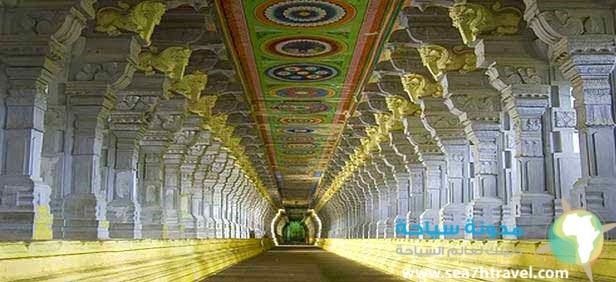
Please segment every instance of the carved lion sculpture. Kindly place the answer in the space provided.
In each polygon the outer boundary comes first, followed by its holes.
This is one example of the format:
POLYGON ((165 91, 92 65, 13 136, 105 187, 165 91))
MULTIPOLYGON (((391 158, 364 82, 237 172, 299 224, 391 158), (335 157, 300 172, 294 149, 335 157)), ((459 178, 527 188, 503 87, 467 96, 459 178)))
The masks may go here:
POLYGON ((96 19, 96 25, 95 30, 99 32, 105 32, 112 36, 117 36, 121 34, 121 30, 133 32, 137 33, 143 40, 150 44, 150 39, 156 25, 160 23, 162 17, 166 10, 166 5, 158 1, 143 1, 135 6, 129 11, 130 7, 128 4, 121 2, 117 5, 121 8, 111 7, 102 8, 97 12, 96 19))
POLYGON ((413 102, 417 102, 419 98, 426 96, 442 97, 443 93, 443 87, 438 83, 434 82, 430 82, 425 76, 417 74, 407 74, 401 78, 404 89, 407 93, 413 102))
POLYGON ((477 39, 477 35, 483 33, 495 35, 500 35, 513 34, 517 33, 522 14, 518 9, 511 7, 502 8, 499 4, 495 4, 490 10, 482 5, 466 3, 460 3, 450 7, 449 15, 453 22, 454 27, 458 28, 465 44, 469 44, 477 39))
POLYGON ((192 50, 186 47, 170 47, 157 54, 156 48, 150 48, 150 50, 142 51, 139 55, 137 68, 143 71, 148 75, 153 75, 156 70, 167 75, 167 77, 174 81, 178 81, 183 78, 185 69, 188 64, 192 50))

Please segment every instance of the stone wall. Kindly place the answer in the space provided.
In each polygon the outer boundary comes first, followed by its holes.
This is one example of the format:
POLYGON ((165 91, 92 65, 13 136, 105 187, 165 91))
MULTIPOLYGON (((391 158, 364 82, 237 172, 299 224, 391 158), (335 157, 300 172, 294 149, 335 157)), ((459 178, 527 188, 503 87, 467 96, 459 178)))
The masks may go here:
POLYGON ((13 242, 0 244, 0 281, 117 281, 196 281, 269 249, 273 245, 270 239, 214 239, 204 240, 193 239, 189 240, 143 240, 121 241, 71 241, 13 242))

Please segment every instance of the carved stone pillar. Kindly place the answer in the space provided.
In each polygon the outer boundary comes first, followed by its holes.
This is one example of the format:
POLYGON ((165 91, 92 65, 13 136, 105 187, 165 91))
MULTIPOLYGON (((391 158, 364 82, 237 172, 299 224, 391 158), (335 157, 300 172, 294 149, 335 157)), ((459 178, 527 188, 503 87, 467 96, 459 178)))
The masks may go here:
POLYGON ((226 152, 221 152, 215 161, 212 165, 211 173, 215 174, 217 178, 213 188, 212 211, 214 223, 214 232, 215 238, 223 238, 224 234, 224 230, 223 211, 223 203, 224 199, 223 194, 223 189, 227 179, 225 178, 228 176, 223 173, 225 169, 227 158, 226 152))
POLYGON ((4 151, 2 170, 0 177, 0 235, 0 239, 9 240, 44 240, 52 238, 52 217, 49 206, 51 191, 50 187, 42 182, 41 176, 41 158, 43 142, 44 118, 46 107, 45 90, 43 85, 38 85, 34 78, 29 79, 28 75, 30 71, 25 68, 10 68, 7 70, 9 83, 8 96, 5 100, 6 110, 6 122, 2 147, 4 151))
POLYGON ((423 181, 419 181, 420 170, 416 169, 413 177, 413 181, 418 183, 413 184, 413 198, 417 201, 418 191, 419 185, 423 184, 423 210, 409 218, 409 222, 417 222, 423 224, 426 220, 433 226, 440 223, 440 209, 444 203, 442 198, 447 185, 447 170, 446 156, 444 152, 443 146, 434 129, 428 123, 427 113, 420 109, 432 107, 423 105, 426 101, 430 102, 429 98, 424 98, 423 101, 416 101, 420 105, 409 104, 408 114, 402 120, 405 128, 405 132, 409 141, 417 146, 417 150, 421 155, 423 163, 426 167, 425 174, 421 175, 423 181))
POLYGON ((169 239, 168 228, 166 224, 165 199, 165 169, 164 156, 170 143, 173 142, 173 136, 181 127, 184 118, 179 110, 185 102, 185 99, 171 99, 161 101, 156 110, 141 142, 141 152, 143 155, 144 165, 139 198, 142 209, 141 213, 142 231, 143 238, 165 239, 169 239))
POLYGON ((224 224, 223 227, 223 238, 231 238, 231 235, 234 230, 234 224, 231 220, 231 211, 234 205, 234 200, 233 196, 239 182, 240 177, 239 172, 239 168, 234 165, 235 159, 228 157, 226 166, 227 178, 225 184, 222 190, 223 199, 222 202, 222 220, 224 224))
MULTIPOLYGON (((62 228, 63 222, 62 205, 64 190, 68 181, 68 174, 67 167, 70 167, 70 152, 67 152, 67 148, 66 144, 71 142, 66 138, 70 135, 66 120, 66 106, 57 104, 53 106, 48 99, 48 107, 45 113, 45 131, 43 141, 41 171, 43 182, 52 188, 50 206, 53 217, 53 238, 62 238, 62 228)), ((63 95, 64 93, 58 93, 55 95, 63 95)), ((55 91, 64 91, 59 89, 55 91)), ((0 140, 3 138, 0 134, 0 140)))
POLYGON ((467 205, 467 218, 472 218, 476 224, 493 225, 500 225, 502 221, 502 213, 505 190, 505 180, 503 166, 503 142, 501 124, 502 115, 500 94, 491 88, 486 88, 487 78, 481 72, 472 72, 464 74, 449 73, 440 81, 443 86, 447 104, 451 113, 458 117, 465 129, 465 133, 471 144, 471 151, 474 168, 474 194, 472 202, 467 205))
POLYGON ((515 206, 516 225, 521 226, 524 231, 524 238, 545 238, 545 226, 549 224, 554 215, 553 198, 547 191, 546 181, 543 133, 544 115, 549 105, 550 89, 543 85, 512 85, 504 98, 505 105, 514 123, 516 149, 515 153, 517 177, 512 199, 515 206))
POLYGON ((106 120, 114 103, 112 98, 107 93, 106 82, 72 82, 67 84, 67 93, 69 101, 69 124, 73 124, 73 141, 71 153, 72 162, 70 190, 63 198, 64 221, 62 229, 64 239, 85 240, 107 239, 109 235, 108 230, 109 224, 106 218, 106 205, 105 188, 101 186, 101 156, 103 141, 103 132, 106 120))
POLYGON ((107 194, 111 196, 107 206, 107 217, 110 223, 110 238, 141 238, 141 206, 138 200, 138 185, 137 172, 139 168, 139 145, 146 127, 145 113, 151 111, 158 98, 151 96, 120 95, 115 110, 111 115, 111 132, 115 137, 115 166, 113 179, 112 190, 107 194))
MULTIPOLYGON (((0 89, 3 109, 0 113, 3 129, 0 133, 0 157, 3 161, 0 167, 0 240, 47 240, 52 238, 52 226, 53 218, 50 212, 50 196, 52 192, 49 186, 41 181, 41 165, 45 116, 47 107, 46 96, 50 94, 48 86, 53 86, 69 58, 74 44, 89 20, 94 17, 94 10, 90 2, 39 3, 32 5, 18 1, 5 2, 0 9, 0 15, 4 23, 0 35, 0 57, 2 57, 2 76, 0 89)), ((58 186, 54 187, 55 193, 54 210, 58 215, 53 232, 57 238, 61 238, 62 215, 60 211, 62 191, 58 191, 65 185, 64 179, 55 179, 58 186)), ((50 131, 48 137, 60 137, 50 131)))
POLYGON ((142 142, 141 149, 143 154, 144 164, 144 174, 138 199, 139 198, 142 209, 141 215, 142 231, 143 238, 164 239, 168 239, 167 229, 163 221, 163 196, 164 190, 163 175, 164 171, 163 160, 163 152, 165 148, 162 144, 150 144, 142 142))
POLYGON ((201 214, 201 207, 202 193, 198 187, 203 184, 198 184, 195 175, 196 170, 199 166, 201 157, 204 153, 206 148, 210 141, 210 133, 206 131, 200 131, 196 136, 194 144, 188 148, 184 161, 180 168, 182 172, 180 208, 180 219, 183 226, 184 234, 184 238, 197 238, 204 224, 201 214))
POLYGON ((571 81, 573 95, 575 99, 575 107, 577 114, 577 127, 579 132, 581 152, 582 176, 575 184, 572 193, 572 206, 588 209, 597 213, 605 220, 609 222, 616 221, 616 211, 612 208, 616 203, 616 142, 614 132, 615 126, 612 111, 612 91, 610 83, 610 76, 613 72, 616 61, 616 44, 612 36, 608 41, 600 40, 596 41, 582 38, 578 38, 561 41, 555 49, 572 54, 565 58, 561 66, 564 76, 571 81), (598 54, 594 52, 578 52, 586 48, 591 48, 595 50, 601 48, 612 48, 610 54, 598 54))
MULTIPOLYGON (((441 224, 448 225, 456 225, 461 227, 466 223, 465 204, 470 202, 472 193, 471 188, 470 153, 469 145, 467 139, 455 139, 442 137, 442 142, 447 154, 447 168, 448 190, 446 202, 441 211, 441 224)), ((461 232, 454 235, 447 235, 446 238, 463 238, 465 233, 461 232)))
POLYGON ((551 73, 558 74, 552 80, 552 106, 549 113, 550 119, 546 136, 546 140, 552 140, 553 146, 549 156, 546 160, 550 169, 549 174, 552 186, 553 186, 555 214, 557 216, 562 214, 562 210, 561 199, 565 199, 568 203, 572 203, 571 194, 571 190, 576 182, 581 176, 581 163, 579 145, 579 138, 576 128, 576 113, 573 107, 573 98, 570 89, 570 83, 562 78, 558 69, 556 69, 551 73))
POLYGON ((164 176, 163 211, 164 223, 167 227, 168 237, 171 239, 181 238, 179 215, 179 200, 181 173, 180 167, 184 154, 186 146, 183 144, 194 136, 194 132, 190 131, 179 131, 174 137, 173 143, 169 146, 163 156, 164 170, 164 176))
MULTIPOLYGON (((407 228, 408 231, 412 224, 420 224, 420 217, 424 210, 426 209, 425 204, 426 169, 425 165, 409 165, 407 169, 409 170, 410 174, 409 211, 406 216, 407 228)), ((407 235, 406 237, 408 238, 411 236, 407 235)))
MULTIPOLYGON (((394 231, 396 231, 395 227, 396 223, 400 220, 405 221, 408 213, 410 211, 409 206, 410 188, 410 177, 408 173, 397 173, 393 176, 396 178, 396 195, 398 200, 397 204, 398 204, 397 212, 392 225, 394 227, 394 231)), ((395 233, 394 236, 396 238, 403 238, 406 236, 403 234, 399 234, 395 233)))
POLYGON ((179 208, 178 212, 180 228, 180 234, 181 238, 190 238, 186 231, 194 229, 194 225, 195 219, 191 213, 192 196, 193 174, 195 167, 191 160, 186 160, 190 158, 186 155, 180 167, 179 208))
POLYGON ((616 46, 613 27, 614 20, 612 8, 599 1, 595 2, 573 0, 562 2, 555 2, 536 0, 525 0, 526 8, 524 18, 539 38, 548 45, 550 58, 558 64, 565 78, 570 81, 575 102, 581 159, 581 177, 575 184, 571 194, 572 207, 588 209, 599 214, 607 222, 616 222, 616 211, 612 208, 616 203, 616 192, 613 188, 616 184, 616 148, 610 79, 616 62, 616 46))

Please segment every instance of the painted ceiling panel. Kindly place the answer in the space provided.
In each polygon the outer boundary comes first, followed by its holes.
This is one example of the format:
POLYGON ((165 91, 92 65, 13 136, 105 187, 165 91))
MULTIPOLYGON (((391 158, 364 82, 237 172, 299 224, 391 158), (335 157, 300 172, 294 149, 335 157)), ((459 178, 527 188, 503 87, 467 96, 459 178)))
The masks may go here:
POLYGON ((335 148, 347 118, 353 110, 356 94, 361 90, 383 42, 388 34, 402 1, 392 0, 277 0, 261 1, 217 0, 217 6, 226 38, 236 64, 259 126, 260 134, 268 148, 268 156, 272 171, 277 176, 283 199, 308 202, 310 191, 314 190, 335 148))

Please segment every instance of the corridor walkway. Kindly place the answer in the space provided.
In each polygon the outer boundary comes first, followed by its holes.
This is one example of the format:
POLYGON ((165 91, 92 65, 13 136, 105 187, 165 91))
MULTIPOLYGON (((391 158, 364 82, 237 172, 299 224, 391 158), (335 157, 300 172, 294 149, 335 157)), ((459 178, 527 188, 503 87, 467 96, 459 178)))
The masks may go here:
POLYGON ((258 256, 238 264, 202 282, 264 282, 281 281, 304 282, 381 282, 406 281, 402 279, 367 267, 316 247, 308 246, 280 246, 272 249, 258 256))

